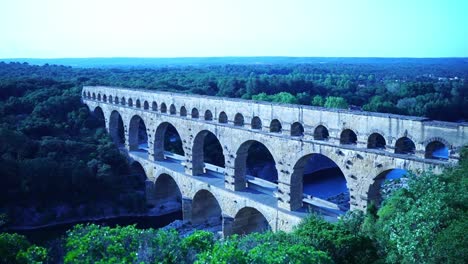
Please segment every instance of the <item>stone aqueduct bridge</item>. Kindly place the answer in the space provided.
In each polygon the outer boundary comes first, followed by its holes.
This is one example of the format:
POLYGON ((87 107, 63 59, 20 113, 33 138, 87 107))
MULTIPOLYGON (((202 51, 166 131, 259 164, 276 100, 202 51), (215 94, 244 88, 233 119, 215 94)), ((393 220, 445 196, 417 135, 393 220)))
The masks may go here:
POLYGON ((83 87, 83 102, 93 111, 100 108, 105 118, 106 127, 112 136, 116 137, 117 115, 122 118, 125 134, 125 146, 130 157, 144 168, 148 181, 154 183, 146 190, 153 189, 154 201, 170 199, 178 187, 182 197, 183 219, 199 222, 218 213, 222 215, 223 233, 227 234, 253 231, 261 227, 288 231, 306 215, 303 205, 303 174, 305 163, 313 153, 319 153, 334 161, 343 172, 350 195, 350 209, 365 210, 369 202, 378 198, 380 185, 387 171, 397 168, 416 171, 430 169, 438 173, 444 167, 458 163, 460 147, 468 143, 468 124, 433 121, 424 118, 355 111, 328 109, 298 105, 277 104, 236 99, 98 86, 94 87, 83 87), (256 192, 248 188, 249 182, 246 178, 246 162, 249 146, 256 141, 261 142, 272 153, 278 174, 277 190, 274 195, 256 192), (220 142, 225 160, 225 168, 221 168, 222 178, 205 173, 203 158, 203 141, 208 132, 213 133, 220 142), (185 155, 182 163, 169 162, 164 149, 163 137, 168 124, 173 125, 180 135, 185 155), (138 124, 141 120, 145 123, 148 137, 148 153, 138 151, 138 124), (441 145, 447 147, 450 155, 445 159, 432 158, 434 148, 441 145))

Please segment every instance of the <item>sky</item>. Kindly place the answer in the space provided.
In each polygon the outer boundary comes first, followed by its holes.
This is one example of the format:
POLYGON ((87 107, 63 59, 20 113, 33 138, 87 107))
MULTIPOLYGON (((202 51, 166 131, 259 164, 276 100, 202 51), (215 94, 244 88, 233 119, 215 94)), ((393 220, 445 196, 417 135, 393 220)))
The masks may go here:
POLYGON ((0 58, 129 57, 208 57, 233 56, 357 57, 468 57, 468 0, 223 0, 0 0, 0 58))

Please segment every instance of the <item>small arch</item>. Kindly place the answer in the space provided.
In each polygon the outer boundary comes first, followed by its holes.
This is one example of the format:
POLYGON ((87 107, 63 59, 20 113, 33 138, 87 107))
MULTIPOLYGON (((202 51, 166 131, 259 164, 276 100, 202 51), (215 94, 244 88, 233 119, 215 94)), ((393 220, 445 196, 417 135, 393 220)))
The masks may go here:
POLYGON ((355 132, 350 129, 347 129, 343 130, 340 136, 340 144, 345 145, 356 145, 357 143, 357 136, 355 132))
POLYGON ((228 120, 227 115, 223 110, 219 115, 218 122, 221 123, 228 123, 228 120))
POLYGON ((222 211, 218 201, 212 193, 203 189, 198 191, 195 195, 192 200, 192 223, 196 225, 200 224, 205 223, 211 226, 220 226, 222 219, 222 211))
POLYGON ((241 113, 237 113, 235 116, 234 121, 234 125, 237 126, 242 126, 240 127, 244 126, 244 118, 242 114, 241 113))
POLYGON ((158 107, 157 103, 153 101, 152 104, 152 111, 158 111, 158 107))
POLYGON ((161 103, 160 109, 161 113, 167 113, 167 107, 165 103, 161 103))
POLYGON ((415 154, 415 145, 413 141, 410 138, 406 137, 402 137, 398 139, 395 144, 395 153, 398 154, 415 154))
POLYGON ((137 108, 141 108, 141 103, 139 99, 137 99, 136 102, 136 106, 137 108))
POLYGON ((171 115, 175 115, 176 113, 176 108, 174 104, 171 104, 170 106, 170 110, 169 110, 171 115))
POLYGON ((162 209, 167 208, 174 208, 178 210, 182 210, 182 195, 179 187, 177 183, 170 175, 163 173, 156 179, 154 186, 154 197, 156 206, 162 209))
POLYGON ((123 105, 126 105, 126 101, 124 97, 122 97, 120 102, 122 106, 123 105))
POLYGON ((149 105, 148 101, 144 101, 143 106, 144 110, 148 110, 149 109, 149 105))
POLYGON ((180 116, 186 117, 187 115, 187 111, 185 107, 186 106, 182 106, 180 109, 180 116))
POLYGON ((106 102, 107 102, 107 97, 104 93, 103 97, 103 101, 106 102))
POLYGON ((372 149, 385 149, 386 147, 386 143, 385 139, 381 134, 377 133, 373 133, 368 137, 368 141, 367 148, 372 149))
POLYGON ((96 97, 95 93, 92 93, 92 99, 95 100, 96 98, 96 97))
POLYGON ((431 159, 448 160, 449 156, 449 151, 447 146, 443 143, 440 141, 437 140, 433 141, 428 144, 427 145, 425 149, 425 158, 427 159, 431 159))
POLYGON ((197 108, 193 108, 191 112, 191 117, 195 119, 198 119, 199 117, 199 112, 197 108))
POLYGON ((281 122, 277 119, 273 119, 270 124, 270 132, 277 133, 281 133, 282 129, 282 127, 281 122))
POLYGON ((133 107, 133 101, 130 97, 128 100, 128 106, 133 107))
POLYGON ((329 134, 328 130, 325 126, 321 125, 320 125, 316 127, 314 131, 314 140, 320 140, 324 141, 329 139, 329 134))
POLYGON ((85 91, 83 91, 82 96, 84 98, 88 97, 87 96, 85 91))
POLYGON ((153 150, 155 160, 165 160, 165 151, 182 156, 185 155, 182 141, 180 135, 175 127, 171 124, 167 122, 162 122, 157 128, 155 133, 154 142, 154 152, 153 150))
POLYGON ((300 137, 304 136, 304 130, 303 125, 299 122, 294 122, 291 126, 291 130, 290 132, 291 136, 295 136, 300 137))
POLYGON ((98 101, 101 101, 101 94, 99 92, 97 97, 98 101))
POLYGON ((91 98, 91 94, 88 90, 87 96, 89 100, 91 98))
POLYGON ((238 211, 234 218, 232 226, 232 234, 244 235, 249 234, 255 232, 263 232, 271 229, 270 225, 262 213, 256 209, 251 207, 244 207, 238 211))
POLYGON ((251 121, 251 127, 252 129, 261 130, 262 128, 262 124, 261 120, 258 116, 254 116, 251 121))
POLYGON ((113 103, 113 99, 112 95, 109 95, 109 103, 113 103))
POLYGON ((213 116, 211 111, 210 110, 206 110, 204 115, 204 119, 207 121, 211 121, 213 120, 213 116))

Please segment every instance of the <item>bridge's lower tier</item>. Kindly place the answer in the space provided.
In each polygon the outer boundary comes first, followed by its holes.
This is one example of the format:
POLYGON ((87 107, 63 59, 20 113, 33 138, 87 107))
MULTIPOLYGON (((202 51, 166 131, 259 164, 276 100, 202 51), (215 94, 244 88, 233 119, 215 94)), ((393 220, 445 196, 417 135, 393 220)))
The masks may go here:
MULTIPOLYGON (((236 233, 240 234, 269 229, 275 231, 290 231, 309 213, 305 211, 289 211, 278 207, 277 197, 258 191, 252 188, 247 188, 241 191, 233 191, 226 189, 224 179, 216 176, 215 173, 208 173, 198 176, 193 176, 186 174, 183 165, 173 160, 153 161, 149 160, 146 152, 131 151, 127 153, 133 162, 137 162, 144 168, 147 178, 147 202, 156 207, 166 206, 167 210, 172 210, 174 206, 179 206, 182 210, 184 220, 197 224, 208 222, 222 224, 223 234, 228 235, 236 233)), ((323 214, 328 221, 336 221, 336 215, 331 214, 323 214)))

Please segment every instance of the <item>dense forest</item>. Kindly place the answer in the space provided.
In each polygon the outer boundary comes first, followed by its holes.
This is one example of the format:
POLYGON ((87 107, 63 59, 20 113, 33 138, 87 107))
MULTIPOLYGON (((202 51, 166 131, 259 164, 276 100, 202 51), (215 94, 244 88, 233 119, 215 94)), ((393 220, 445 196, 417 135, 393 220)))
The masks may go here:
MULTIPOLYGON (((81 216, 145 212, 144 198, 139 181, 129 182, 132 168, 106 133, 102 121, 93 116, 80 101, 82 85, 108 85, 182 92, 331 107, 364 109, 362 110, 415 115, 450 121, 468 120, 468 67, 466 62, 432 64, 426 61, 419 63, 375 63, 365 61, 353 64, 339 63, 232 65, 170 66, 145 68, 73 68, 68 66, 46 65, 40 66, 23 63, 0 63, 0 226, 17 225, 34 225, 81 216)), ((336 224, 327 223, 316 215, 307 219, 291 233, 275 233, 255 234, 218 240, 211 233, 199 231, 185 237, 172 230, 140 230, 132 226, 112 228, 93 225, 77 226, 68 232, 65 237, 40 245, 31 244, 24 236, 7 233, 0 233, 0 263, 61 263, 143 263, 357 263, 465 263, 468 241, 464 235, 467 228, 468 162, 466 148, 459 166, 447 170, 439 176, 428 173, 411 179, 407 187, 396 192, 386 199, 380 209, 371 206, 367 214, 350 212, 336 224)))

